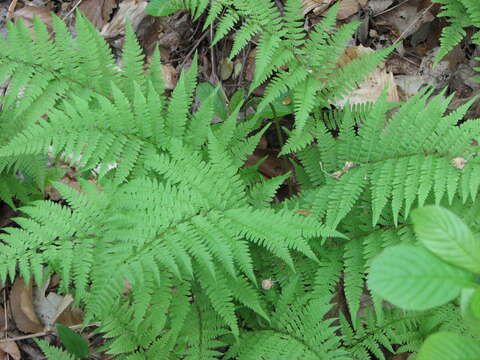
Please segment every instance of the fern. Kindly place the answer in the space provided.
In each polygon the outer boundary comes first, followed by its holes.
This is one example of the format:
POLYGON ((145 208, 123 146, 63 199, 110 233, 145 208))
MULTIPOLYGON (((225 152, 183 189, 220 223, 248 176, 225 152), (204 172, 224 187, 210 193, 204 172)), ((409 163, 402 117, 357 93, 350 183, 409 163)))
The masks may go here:
POLYGON ((367 200, 371 211, 373 225, 377 224, 381 217, 386 216, 386 208, 389 203, 395 224, 399 222, 399 216, 407 217, 413 204, 422 205, 431 193, 439 204, 446 194, 450 203, 455 195, 460 193, 460 183, 472 200, 476 198, 478 187, 469 174, 477 168, 476 151, 471 145, 471 139, 478 138, 478 131, 474 120, 461 126, 456 126, 474 100, 468 103, 446 116, 442 115, 449 101, 443 101, 443 96, 439 95, 427 103, 427 95, 419 94, 408 101, 387 121, 385 116, 390 107, 385 99, 377 101, 356 134, 355 123, 351 116, 346 115, 340 129, 334 157, 323 138, 331 137, 323 124, 318 121, 316 131, 319 141, 316 152, 305 152, 301 158, 312 181, 324 185, 317 188, 314 210, 319 218, 325 218, 328 226, 337 226, 354 207, 365 193, 364 189, 368 189, 371 199, 367 200), (469 159, 465 169, 456 168, 452 160, 465 157, 469 159), (411 113, 417 113, 416 119, 411 118, 411 113))
MULTIPOLYGON (((127 27, 121 63, 117 66, 106 42, 81 15, 77 15, 76 37, 72 37, 59 19, 54 17, 54 36, 36 19, 34 38, 24 24, 9 25, 9 37, 0 39, 0 81, 8 80, 8 91, 0 99, 0 197, 20 210, 14 224, 0 232, 0 281, 5 282, 19 276, 40 283, 53 273, 60 274, 59 291, 73 294, 77 304, 85 309, 85 325, 95 321, 106 343, 101 350, 118 359, 330 359, 381 359, 406 352, 425 354, 438 331, 474 339, 475 331, 461 322, 465 309, 450 301, 475 280, 465 270, 477 271, 475 235, 479 229, 477 196, 480 183, 478 157, 478 119, 459 123, 474 100, 446 114, 451 98, 425 89, 402 105, 387 103, 385 92, 374 104, 331 109, 333 101, 343 97, 390 53, 390 47, 339 67, 338 61, 357 24, 348 24, 335 30, 335 7, 309 34, 304 31, 299 1, 287 1, 282 14, 272 1, 151 1, 148 11, 158 15, 189 8, 197 18, 206 11, 206 27, 218 21, 214 43, 235 29, 232 58, 257 34, 256 73, 250 90, 269 80, 265 96, 259 99, 256 112, 242 117, 242 92, 234 96, 218 124, 212 124, 218 98, 215 90, 192 106, 197 87, 197 57, 180 76, 176 88, 168 95, 164 90, 158 49, 148 67, 132 28, 127 27), (248 168, 245 162, 269 127, 260 128, 260 119, 275 117, 293 110, 295 124, 281 153, 294 152, 292 173, 266 180, 258 171, 260 162, 248 168), (399 274, 418 263, 403 255, 383 262, 385 255, 403 249, 414 255, 420 239, 451 263, 448 267, 456 277, 436 286, 435 279, 423 280, 425 294, 413 298, 400 286, 378 291, 376 284, 385 284, 385 276, 399 274), (462 261, 452 259, 442 237, 431 237, 411 225, 410 211, 428 204, 441 204, 465 219, 465 224, 446 234, 469 239, 470 251, 462 261), (272 203, 278 188, 294 174, 302 190, 284 202, 272 203), (57 167, 62 161, 76 170, 80 191, 56 180, 63 174, 57 167), (63 202, 41 200, 45 184, 52 184, 61 194, 63 202), (293 98, 292 110, 274 108, 284 95, 293 98), (400 267, 375 278, 380 265, 390 266, 394 259, 400 267), (416 310, 395 310, 382 302, 392 292, 391 302, 416 310), (443 306, 422 311, 432 299, 443 306), (447 285, 449 294, 439 294, 447 285)), ((428 252, 420 270, 446 268, 436 256, 428 252)), ((45 343, 38 344, 48 357, 70 359, 70 355, 45 343)), ((476 4, 464 1, 470 19, 477 20, 476 4)), ((459 219, 445 215, 443 226, 459 219)), ((473 291, 463 293, 473 303, 473 291)))
MULTIPOLYGON (((441 45, 440 49, 436 55, 436 64, 459 43, 465 38, 466 34, 465 28, 472 26, 480 29, 480 7, 477 1, 473 0, 436 0, 432 1, 442 5, 442 11, 438 16, 443 17, 447 17, 451 24, 444 28, 440 39, 441 45)), ((478 43, 478 30, 477 34, 473 36, 472 40, 476 43, 478 43)))
MULTIPOLYGON (((258 104, 257 111, 258 117, 286 92, 290 92, 293 100, 295 119, 295 128, 282 151, 288 153, 305 148, 312 140, 307 124, 315 107, 330 107, 333 102, 344 97, 360 83, 377 65, 383 61, 393 48, 378 51, 355 60, 342 67, 337 65, 348 41, 353 35, 359 23, 346 24, 335 31, 336 13, 338 6, 334 6, 325 17, 309 34, 303 28, 302 6, 299 0, 287 0, 282 14, 273 1, 262 1, 242 0, 238 1, 218 0, 211 5, 205 26, 213 25, 215 19, 223 12, 217 25, 212 46, 222 39, 240 22, 242 23, 236 32, 229 58, 235 57, 250 41, 255 35, 259 36, 256 52, 256 63, 254 77, 250 87, 250 93, 259 86, 269 80, 265 95, 258 104)), ((206 8, 205 1, 173 1, 152 1, 149 5, 151 15, 163 15, 184 8, 190 9, 196 17, 206 8)))

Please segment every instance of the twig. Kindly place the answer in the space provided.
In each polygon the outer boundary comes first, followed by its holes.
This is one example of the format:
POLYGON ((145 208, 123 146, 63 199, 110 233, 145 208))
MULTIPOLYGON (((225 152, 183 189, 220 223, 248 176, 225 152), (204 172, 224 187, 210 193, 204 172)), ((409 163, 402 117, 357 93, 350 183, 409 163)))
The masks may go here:
MULTIPOLYGON (((53 335, 56 334, 56 330, 49 330, 51 331, 46 331, 27 335, 19 336, 12 338, 6 338, 2 340, 0 340, 0 343, 2 343, 10 341, 16 341, 34 338, 41 337, 49 335, 53 335)), ((85 327, 96 326, 99 324, 97 323, 93 323, 85 326, 82 324, 74 325, 68 327, 73 330, 79 329, 85 327)))
POLYGON ((14 15, 15 8, 17 4, 18 0, 12 0, 8 8, 7 13, 6 19, 7 21, 12 19, 14 15))
POLYGON ((391 11, 405 4, 411 0, 404 0, 404 1, 394 6, 372 16, 374 18, 378 16, 382 15, 391 11))
MULTIPOLYGON (((218 79, 219 79, 216 72, 215 60, 214 45, 211 45, 210 49, 211 65, 212 69, 211 76, 213 79, 214 77, 215 83, 218 83, 218 79)), ((210 24, 210 41, 212 44, 213 40, 213 24, 214 23, 210 24)))
MULTIPOLYGON (((4 285, 3 290, 4 309, 4 323, 5 331, 4 336, 6 340, 8 337, 8 319, 7 308, 6 293, 6 289, 4 285)), ((7 360, 11 359, 10 358, 10 355, 7 353, 6 352, 7 358, 7 360)))
POLYGON ((418 15, 417 16, 413 22, 407 26, 407 27, 395 41, 393 44, 395 44, 394 45, 403 40, 403 38, 417 22, 432 8, 434 4, 433 3, 425 9, 418 15))
POLYGON ((69 11, 63 18, 62 16, 62 20, 64 20, 72 14, 78 7, 82 2, 84 0, 79 0, 69 11))
POLYGON ((204 39, 208 34, 209 32, 207 29, 196 42, 192 48, 187 54, 181 64, 179 68, 180 69, 182 69, 185 63, 190 57, 193 53, 198 47, 199 45, 204 39))

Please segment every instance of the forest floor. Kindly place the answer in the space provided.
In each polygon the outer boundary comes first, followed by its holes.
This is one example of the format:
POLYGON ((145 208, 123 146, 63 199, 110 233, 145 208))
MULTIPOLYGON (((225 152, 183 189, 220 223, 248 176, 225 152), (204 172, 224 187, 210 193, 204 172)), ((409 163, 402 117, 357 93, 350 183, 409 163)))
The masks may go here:
MULTIPOLYGON (((444 19, 436 17, 440 7, 427 0, 343 0, 337 17, 339 24, 355 21, 361 22, 355 36, 350 42, 346 57, 354 58, 369 48, 376 50, 397 43, 398 47, 380 67, 355 91, 347 99, 352 103, 360 103, 375 100, 386 84, 390 85, 389 99, 393 101, 404 101, 428 83, 438 89, 448 88, 447 93, 455 93, 449 109, 453 110, 479 93, 480 85, 472 80, 475 74, 473 68, 480 65, 473 59, 480 54, 480 49, 468 45, 468 38, 459 45, 434 68, 433 60, 438 49, 441 30, 446 24, 444 19)), ((221 86, 226 99, 239 89, 247 89, 253 77, 256 45, 255 38, 232 62, 227 59, 232 45, 233 33, 212 47, 213 28, 202 30, 204 17, 194 22, 186 11, 164 17, 155 18, 145 14, 146 0, 0 0, 0 36, 7 34, 6 22, 23 20, 27 26, 32 26, 33 17, 38 16, 50 28, 52 23, 51 14, 55 13, 73 29, 76 11, 81 11, 101 32, 120 62, 124 36, 125 16, 129 18, 144 50, 148 62, 156 46, 160 46, 166 89, 173 89, 179 72, 190 63, 195 52, 199 54, 199 81, 221 86)), ((58 279, 52 277, 43 288, 28 287, 18 278, 14 283, 0 284, 0 359, 44 359, 42 354, 32 339, 41 337, 54 344, 58 344, 58 339, 51 331, 51 327, 57 320, 73 328, 82 323, 82 312, 71 307, 72 298, 56 294, 58 279)), ((268 156, 260 169, 267 178, 286 173, 285 163, 278 155, 280 149, 277 138, 273 131, 267 132, 249 161, 253 163, 260 158, 268 156)), ((304 4, 305 28, 310 30, 337 0, 301 0, 304 4)), ((0 228, 9 225, 16 213, 5 204, 0 203, 0 228)), ((84 329, 83 334, 89 341, 92 349, 99 348, 103 338, 92 334, 93 327, 84 329)), ((480 103, 476 103, 466 117, 480 118, 480 103)), ((91 355, 90 359, 106 359, 111 358, 99 352, 91 355)), ((67 173, 65 180, 75 187, 75 175, 67 173)), ((46 190, 47 195, 53 199, 56 195, 46 190)), ((263 91, 261 87, 255 90, 259 96, 263 91)), ((283 0, 275 0, 281 9, 283 0)), ((292 120, 287 117, 283 121, 287 123, 292 120)))

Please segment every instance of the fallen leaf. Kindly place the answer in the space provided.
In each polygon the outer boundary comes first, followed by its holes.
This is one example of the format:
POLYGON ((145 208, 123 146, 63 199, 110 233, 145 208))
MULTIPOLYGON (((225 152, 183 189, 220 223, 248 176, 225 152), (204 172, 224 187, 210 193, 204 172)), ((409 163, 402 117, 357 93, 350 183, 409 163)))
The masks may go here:
POLYGON ((6 331, 7 329, 7 320, 5 314, 6 316, 5 308, 2 306, 0 306, 0 331, 6 331))
POLYGON ((12 358, 15 360, 20 360, 21 356, 20 351, 17 345, 14 341, 3 341, 5 342, 0 342, 0 356, 3 356, 7 354, 12 358))
POLYGON ((393 0, 371 0, 368 2, 367 11, 369 12, 374 16, 386 10, 393 4, 393 0))
MULTIPOLYGON (((357 104, 376 101, 386 87, 388 88, 387 99, 391 102, 398 102, 399 99, 397 87, 392 73, 387 72, 384 64, 380 64, 374 71, 370 73, 364 81, 354 90, 342 99, 336 102, 335 105, 340 107, 344 106, 347 102, 350 104, 357 104)), ((341 67, 347 64, 351 61, 363 55, 373 52, 372 49, 360 45, 347 48, 338 61, 337 66, 341 67)))
POLYGON ((43 327, 35 312, 32 297, 32 287, 31 282, 27 287, 24 283, 22 279, 18 278, 15 281, 10 294, 10 304, 12 311, 13 318, 19 330, 25 333, 34 333, 43 331, 43 327))
POLYGON ((313 10, 316 15, 320 14, 331 6, 336 1, 334 0, 301 0, 302 2, 303 13, 306 14, 313 10))
POLYGON ((233 63, 227 59, 223 59, 220 65, 221 74, 221 78, 222 80, 226 80, 229 79, 233 72, 233 63))
POLYGON ((24 22, 26 26, 32 29, 33 27, 33 21, 35 16, 39 18, 47 27, 48 31, 51 32, 53 28, 52 27, 52 23, 51 12, 46 8, 37 7, 33 6, 25 6, 20 9, 15 11, 14 16, 14 20, 16 21, 20 19, 24 22))
POLYGON ((175 88, 177 80, 177 72, 175 68, 171 65, 169 64, 164 64, 166 65, 162 65, 162 71, 164 82, 165 89, 169 90, 173 90, 175 88))
POLYGON ((94 26, 100 29, 108 22, 113 11, 113 9, 117 7, 117 0, 83 0, 79 6, 79 8, 86 17, 92 22, 94 26))
POLYGON ((403 40, 408 37, 420 29, 422 25, 432 21, 435 19, 434 15, 429 11, 425 9, 418 9, 417 4, 411 4, 406 3, 377 17, 377 25, 383 25, 390 28, 396 37, 402 35, 403 40))
POLYGON ((424 84, 425 83, 422 76, 414 75, 395 75, 395 81, 400 91, 403 95, 402 100, 406 100, 417 93, 424 84))
POLYGON ((146 0, 125 0, 120 3, 118 10, 112 20, 104 25, 101 31, 101 35, 107 38, 113 38, 124 34, 125 26, 125 20, 127 19, 131 24, 133 29, 136 30, 141 22, 147 15, 144 10, 145 10, 147 4, 146 0))
POLYGON ((337 19, 342 20, 346 19, 355 14, 362 8, 367 5, 367 0, 343 0, 340 4, 337 14, 337 19))
POLYGON ((73 302, 73 297, 69 295, 62 296, 50 291, 46 296, 46 291, 51 281, 47 280, 43 286, 35 289, 34 304, 36 313, 46 329, 52 329, 57 321, 67 326, 81 324, 81 316, 77 316, 80 314, 74 314, 70 306, 73 302))

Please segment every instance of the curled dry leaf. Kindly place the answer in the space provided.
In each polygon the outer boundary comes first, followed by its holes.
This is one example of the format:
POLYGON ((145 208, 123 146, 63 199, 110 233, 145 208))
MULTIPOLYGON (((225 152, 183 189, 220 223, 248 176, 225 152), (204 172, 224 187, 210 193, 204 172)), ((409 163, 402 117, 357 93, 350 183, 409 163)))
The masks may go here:
MULTIPOLYGON (((387 99, 392 102, 398 102, 399 98, 396 84, 392 73, 387 72, 384 64, 380 64, 374 71, 369 74, 365 81, 360 84, 359 87, 341 100, 334 104, 337 106, 344 106, 347 102, 350 104, 356 104, 376 101, 386 87, 388 88, 387 99)), ((338 61, 337 66, 341 67, 347 64, 353 60, 363 55, 373 52, 374 50, 361 45, 347 48, 338 61)))
POLYGON ((100 29, 108 22, 113 11, 113 9, 117 7, 117 0, 83 0, 79 6, 79 8, 84 15, 93 23, 93 25, 100 29))
POLYGON ((177 80, 177 72, 173 66, 169 64, 164 64, 166 65, 162 65, 162 71, 164 82, 165 89, 169 90, 173 90, 175 88, 177 80))
POLYGON ((424 24, 433 21, 435 18, 431 12, 425 9, 418 9, 416 2, 410 2, 412 4, 406 3, 390 11, 386 12, 378 17, 377 25, 383 25, 391 29, 393 33, 396 37, 402 35, 403 40, 404 39, 418 31, 422 26, 424 24))
POLYGON ((145 10, 147 4, 147 0, 125 0, 120 3, 117 12, 111 21, 104 25, 100 34, 106 38, 113 38, 123 34, 125 29, 125 18, 131 23, 134 30, 136 30, 141 22, 147 15, 144 10, 145 10))
POLYGON ((21 354, 19 349, 17 345, 14 341, 3 341, 5 342, 0 342, 0 359, 3 359, 7 354, 12 358, 15 360, 20 360, 21 358, 21 354))
POLYGON ((71 305, 73 302, 73 297, 69 295, 62 296, 50 291, 46 296, 46 291, 51 281, 46 281, 43 287, 34 289, 34 306, 39 318, 46 329, 50 329, 54 327, 54 324, 58 322, 68 326, 80 324, 82 320, 81 314, 71 309, 71 305))
POLYGON ((22 20, 28 28, 33 28, 33 21, 35 16, 39 18, 47 27, 48 31, 51 32, 52 30, 52 20, 50 11, 46 8, 37 7, 33 6, 24 6, 22 9, 16 10, 13 17, 15 21, 22 20))
POLYGON ((337 19, 342 20, 346 19, 353 15, 357 13, 364 7, 367 5, 367 0, 343 0, 340 4, 337 14, 337 19))
POLYGON ((19 330, 25 333, 34 333, 43 331, 43 327, 35 312, 33 303, 32 292, 32 287, 31 283, 26 286, 22 279, 18 278, 14 283, 10 295, 10 304, 12 311, 13 318, 19 330))
POLYGON ((301 0, 303 5, 302 7, 303 9, 303 13, 306 14, 310 12, 310 11, 314 11, 316 15, 321 13, 330 7, 336 1, 334 0, 301 0))
MULTIPOLYGON (((337 14, 337 19, 341 20, 346 19, 351 16, 355 14, 362 8, 366 6, 368 1, 366 0, 342 0, 340 3, 337 14)), ((302 0, 304 14, 307 14, 308 12, 313 11, 315 15, 319 15, 323 13, 334 4, 338 0, 302 0)))

